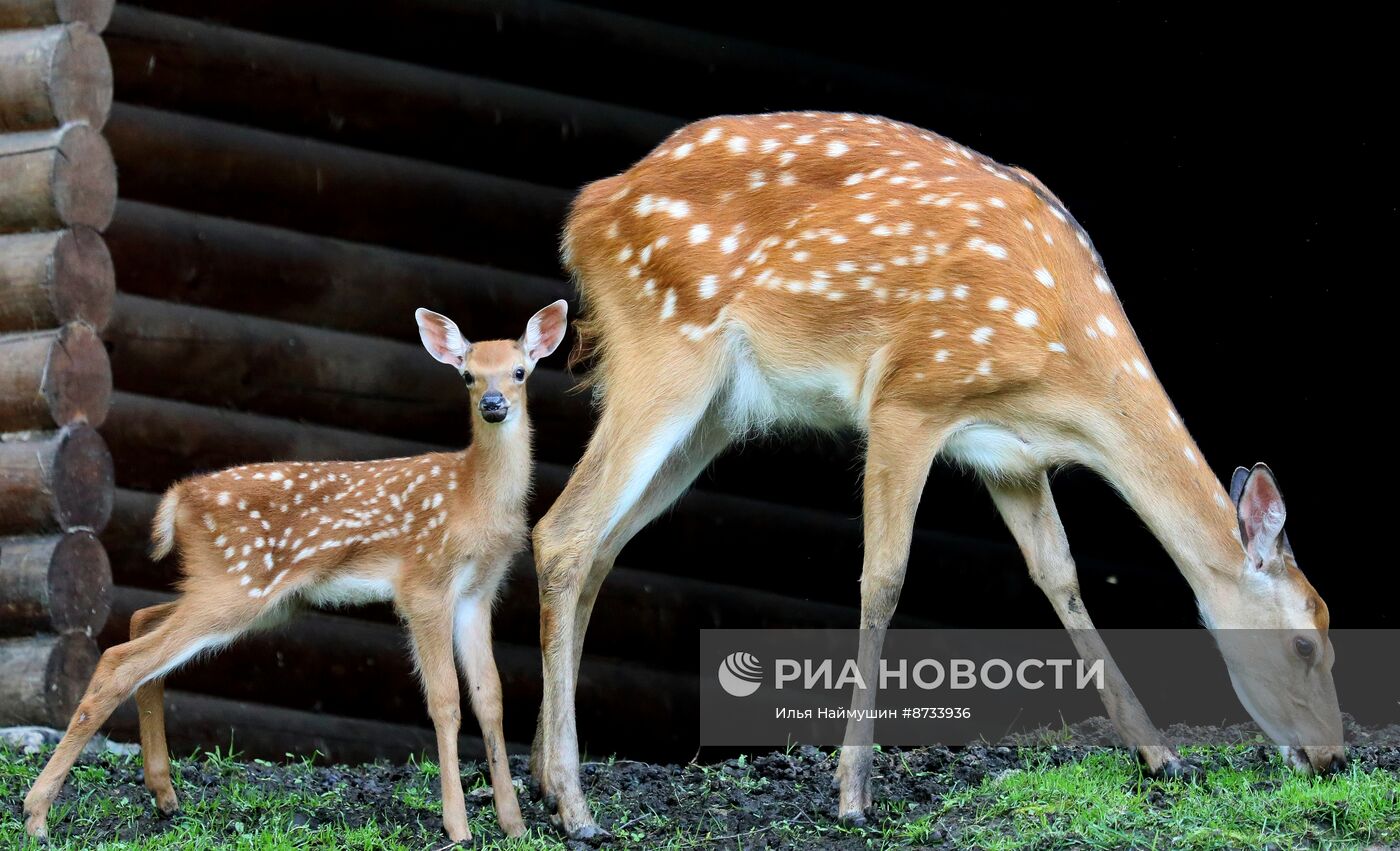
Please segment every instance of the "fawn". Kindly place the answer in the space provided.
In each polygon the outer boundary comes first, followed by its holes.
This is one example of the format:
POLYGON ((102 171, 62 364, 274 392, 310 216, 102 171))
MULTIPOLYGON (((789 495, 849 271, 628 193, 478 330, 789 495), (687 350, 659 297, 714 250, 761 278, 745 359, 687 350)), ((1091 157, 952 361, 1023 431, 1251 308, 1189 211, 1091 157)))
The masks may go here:
MULTIPOLYGON (((1108 656, 1080 599, 1076 574, 1047 480, 1046 469, 1075 462, 1096 470, 1119 490, 1175 559, 1215 634, 1252 626, 1281 634, 1265 655, 1246 657, 1221 644, 1241 701, 1299 769, 1324 771, 1344 765, 1341 720, 1332 678, 1327 608, 1296 564, 1283 532, 1284 506, 1272 474, 1263 466, 1238 471, 1229 494, 1214 476, 1153 373, 1086 233, 1039 180, 922 129, 888 119, 853 114, 787 113, 712 118, 682 128, 627 172, 584 187, 570 212, 562 248, 589 314, 579 333, 599 355, 592 375, 603 410, 592 440, 561 496, 534 530, 535 565, 540 578, 544 695, 531 769, 570 837, 598 834, 579 784, 574 691, 584 634, 600 586, 625 543, 680 495, 719 452, 744 437, 778 429, 857 430, 864 440, 864 566, 861 579, 862 670, 871 671, 902 588, 916 508, 934 458, 949 458, 978 473, 1023 552, 1033 575, 1085 657, 1108 656)), ((1117 667, 1110 664, 1103 697, 1113 721, 1154 773, 1191 770, 1161 739, 1117 667)), ((851 722, 841 760, 839 815, 858 822, 870 804, 869 720, 851 722)))
POLYGON ((138 611, 131 619, 132 641, 106 650, 60 744, 24 801, 28 834, 45 837, 47 812, 81 749, 115 708, 135 690, 139 711, 146 783, 163 813, 179 808, 171 780, 163 712, 163 678, 190 659, 228 644, 244 633, 280 622, 302 605, 342 605, 391 600, 407 626, 438 740, 444 829, 454 842, 470 839, 457 756, 460 704, 454 646, 484 738, 499 824, 508 836, 522 835, 524 826, 509 770, 502 731, 501 687, 491 647, 491 609, 512 557, 525 544, 532 458, 525 383, 538 361, 555 351, 566 331, 567 303, 560 299, 532 316, 521 339, 468 343, 450 318, 421 308, 415 313, 421 338, 430 355, 461 372, 474 406, 471 445, 464 451, 376 461, 254 464, 187 479, 169 488, 160 504, 153 527, 154 557, 162 558, 178 546, 182 562, 181 595, 174 601, 138 611))

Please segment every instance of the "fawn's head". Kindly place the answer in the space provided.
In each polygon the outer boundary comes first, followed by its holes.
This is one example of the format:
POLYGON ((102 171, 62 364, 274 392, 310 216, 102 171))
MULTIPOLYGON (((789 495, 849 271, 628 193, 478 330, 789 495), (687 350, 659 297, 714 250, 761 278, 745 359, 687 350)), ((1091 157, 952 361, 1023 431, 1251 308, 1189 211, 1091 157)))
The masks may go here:
POLYGON ((1287 512, 1272 472, 1262 463, 1252 469, 1238 468, 1230 486, 1247 561, 1238 579, 1205 613, 1229 669, 1231 680, 1239 699, 1265 733, 1279 745, 1286 761, 1299 771, 1325 773, 1346 767, 1342 722, 1332 674, 1335 655, 1328 634, 1328 607, 1299 568, 1283 527, 1287 512))
POLYGON ((538 311, 528 322, 519 340, 496 340, 474 343, 467 341, 453 321, 444 315, 420 307, 415 313, 423 345, 434 358, 458 369, 466 384, 475 409, 486 424, 499 424, 518 416, 525 406, 524 384, 539 360, 553 353, 563 339, 567 326, 567 302, 561 299, 538 311))

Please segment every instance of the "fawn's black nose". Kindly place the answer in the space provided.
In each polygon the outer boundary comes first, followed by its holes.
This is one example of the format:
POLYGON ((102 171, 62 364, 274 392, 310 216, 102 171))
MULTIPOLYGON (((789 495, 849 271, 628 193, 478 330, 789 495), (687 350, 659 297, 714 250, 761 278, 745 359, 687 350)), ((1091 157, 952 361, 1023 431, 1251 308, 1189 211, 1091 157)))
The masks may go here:
POLYGON ((1348 760, 1344 753, 1333 756, 1325 769, 1324 774, 1334 774, 1342 772, 1346 770, 1348 764, 1348 760))
POLYGON ((489 423, 498 423, 504 421, 508 413, 509 406, 503 395, 498 391, 488 391, 481 399, 479 406, 483 419, 489 423))

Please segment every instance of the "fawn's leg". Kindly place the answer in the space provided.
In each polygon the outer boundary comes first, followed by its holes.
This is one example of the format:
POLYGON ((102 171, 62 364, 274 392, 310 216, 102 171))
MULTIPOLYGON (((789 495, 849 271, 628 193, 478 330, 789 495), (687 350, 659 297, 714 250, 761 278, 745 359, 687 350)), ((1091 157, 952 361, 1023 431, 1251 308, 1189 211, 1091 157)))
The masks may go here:
POLYGON ((1046 476, 1042 472, 1035 480, 1028 482, 987 482, 987 486, 999 511, 1022 551, 1033 579, 1046 595, 1072 639, 1081 658, 1090 663, 1101 658, 1104 662, 1105 685, 1100 694, 1110 716, 1121 735, 1136 748, 1140 757, 1152 773, 1178 777, 1196 770, 1166 745, 1101 639, 1080 597, 1077 572, 1046 476))
POLYGON ((486 749, 497 816, 502 829, 509 837, 523 836, 525 828, 509 767, 502 727, 502 690, 492 648, 491 625, 491 607, 493 593, 474 595, 460 600, 457 605, 455 629, 457 656, 466 680, 473 710, 481 730, 486 749))
POLYGON ((195 607, 181 600, 159 625, 139 638, 110 648, 102 655, 92 680, 61 741, 25 799, 26 829, 29 835, 41 838, 47 836, 46 821, 48 812, 68 773, 85 745, 120 703, 132 694, 139 684, 165 675, 202 651, 223 645, 233 639, 248 621, 242 617, 225 611, 222 617, 211 617, 208 609, 195 607))
MULTIPOLYGON (((164 677, 155 677, 140 685, 136 692, 145 785, 155 798, 159 810, 166 815, 176 812, 180 806, 172 783, 163 704, 164 677)), ((137 610, 130 619, 130 635, 134 641, 159 626, 175 608, 176 601, 137 610)))
POLYGON ((540 588, 542 657, 544 670, 541 718, 531 769, 547 801, 554 802, 561 825, 572 839, 590 838, 599 834, 581 789, 575 713, 575 644, 580 636, 578 621, 583 592, 602 543, 624 521, 672 453, 689 438, 708 407, 714 385, 714 366, 692 361, 687 369, 664 375, 644 366, 659 379, 647 385, 621 383, 608 392, 597 430, 559 499, 534 530, 534 555, 540 588))
POLYGON ((458 752, 458 739, 461 717, 459 687, 452 649, 455 602, 447 590, 424 589, 417 599, 401 601, 401 610, 410 633, 412 649, 422 681, 429 713, 436 731, 439 758, 444 830, 452 841, 461 842, 471 840, 461 782, 458 752))
MULTIPOLYGON (((864 563, 861 579, 861 632, 857 663, 869 688, 855 690, 851 709, 871 711, 875 705, 878 662, 888 626, 897 605, 907 568, 916 510, 933 461, 945 436, 947 426, 915 408, 892 404, 875 408, 870 415, 864 479, 864 563)), ((861 824, 872 803, 870 781, 874 721, 854 710, 848 722, 837 775, 840 787, 839 818, 861 824)))

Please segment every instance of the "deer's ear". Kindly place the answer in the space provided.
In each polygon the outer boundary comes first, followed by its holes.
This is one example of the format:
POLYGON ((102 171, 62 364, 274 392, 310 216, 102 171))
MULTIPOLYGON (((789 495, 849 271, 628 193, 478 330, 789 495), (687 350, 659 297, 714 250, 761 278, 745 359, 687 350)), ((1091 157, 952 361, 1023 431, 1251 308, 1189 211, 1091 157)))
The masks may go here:
POLYGON ((567 301, 560 299, 540 310, 529 321, 520 342, 521 347, 532 364, 554 352, 563 340, 567 327, 567 301))
POLYGON ((1237 467, 1233 473, 1229 489, 1230 498, 1233 504, 1238 505, 1244 489, 1245 484, 1249 477, 1250 470, 1244 467, 1237 467))
POLYGON ((1277 564, 1283 538, 1283 529, 1286 518, 1286 509, 1276 481, 1270 469, 1261 463, 1246 473, 1241 482, 1240 470, 1235 473, 1231 494, 1235 497, 1241 540, 1253 566, 1260 569, 1269 569, 1277 564))
POLYGON ((464 367, 471 344, 464 338, 456 324, 446 316, 424 308, 418 308, 415 314, 422 342, 426 350, 438 361, 454 366, 460 369, 464 367))

